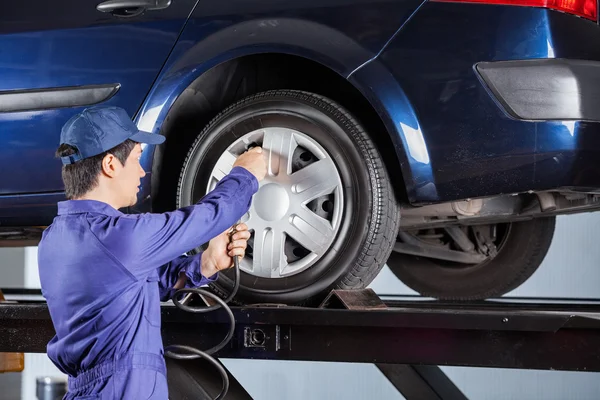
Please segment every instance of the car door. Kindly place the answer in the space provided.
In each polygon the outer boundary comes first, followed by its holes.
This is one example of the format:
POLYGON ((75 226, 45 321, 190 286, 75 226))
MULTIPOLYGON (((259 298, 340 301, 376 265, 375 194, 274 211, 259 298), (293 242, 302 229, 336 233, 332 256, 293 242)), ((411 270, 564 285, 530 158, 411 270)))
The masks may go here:
POLYGON ((54 156, 59 140, 62 125, 73 115, 88 106, 96 104, 108 104, 122 107, 133 116, 139 108, 176 41, 197 0, 20 0, 0 2, 0 172, 0 195, 55 193, 63 189, 60 173, 61 163, 54 156))

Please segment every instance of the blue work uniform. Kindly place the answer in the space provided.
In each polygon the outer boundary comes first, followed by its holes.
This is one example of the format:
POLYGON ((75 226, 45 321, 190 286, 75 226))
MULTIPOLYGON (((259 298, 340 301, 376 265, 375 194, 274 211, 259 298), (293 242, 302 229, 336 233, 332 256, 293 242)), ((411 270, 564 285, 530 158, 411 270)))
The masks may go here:
POLYGON ((217 278, 201 276, 200 254, 189 256, 183 254, 204 244, 236 223, 249 209, 252 197, 258 189, 258 180, 242 167, 235 167, 216 187, 196 204, 167 213, 127 215, 105 203, 92 200, 71 200, 58 203, 58 215, 44 233, 38 249, 39 271, 43 295, 46 299, 56 334, 47 345, 47 354, 56 366, 68 376, 68 392, 64 399, 167 399, 168 395, 161 327, 160 300, 167 301, 176 292, 172 288, 182 272, 187 276, 186 287, 198 287, 217 278))

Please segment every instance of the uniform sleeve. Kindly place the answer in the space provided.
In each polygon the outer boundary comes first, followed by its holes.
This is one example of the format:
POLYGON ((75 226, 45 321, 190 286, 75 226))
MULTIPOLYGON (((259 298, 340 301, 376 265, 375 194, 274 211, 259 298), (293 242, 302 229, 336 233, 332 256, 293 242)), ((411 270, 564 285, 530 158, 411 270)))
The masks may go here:
POLYGON ((201 253, 190 256, 183 255, 164 265, 158 268, 159 282, 159 286, 161 301, 165 301, 170 300, 176 291, 173 287, 177 281, 181 273, 184 272, 187 278, 184 288, 192 288, 202 286, 215 281, 218 277, 218 273, 210 277, 206 277, 201 274, 201 253))
POLYGON ((196 204, 161 214, 153 213, 138 215, 124 215, 110 220, 111 227, 99 226, 95 234, 103 245, 138 279, 145 278, 159 267, 175 260, 183 254, 204 244, 233 226, 250 208, 252 197, 258 190, 258 181, 250 172, 241 167, 236 167, 219 182, 215 189, 208 193, 196 204))

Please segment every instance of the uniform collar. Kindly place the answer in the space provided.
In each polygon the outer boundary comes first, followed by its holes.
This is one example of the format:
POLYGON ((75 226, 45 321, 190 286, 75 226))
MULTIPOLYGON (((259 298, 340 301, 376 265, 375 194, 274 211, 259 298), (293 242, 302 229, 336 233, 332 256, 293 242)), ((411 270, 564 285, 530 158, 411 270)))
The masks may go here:
POLYGON ((100 201, 92 200, 68 200, 66 201, 58 202, 58 215, 89 213, 89 212, 94 213, 103 214, 111 216, 121 216, 123 214, 108 204, 100 201))

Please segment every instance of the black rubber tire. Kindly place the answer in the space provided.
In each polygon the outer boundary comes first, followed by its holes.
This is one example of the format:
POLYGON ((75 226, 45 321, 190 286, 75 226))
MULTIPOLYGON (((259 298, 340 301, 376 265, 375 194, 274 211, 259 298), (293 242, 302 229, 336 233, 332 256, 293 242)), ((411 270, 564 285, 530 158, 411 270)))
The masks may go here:
MULTIPOLYGON (((390 254, 396 239, 399 220, 399 210, 390 181, 381 157, 374 144, 358 121, 345 109, 331 100, 315 94, 298 91, 287 90, 265 92, 250 96, 232 105, 212 120, 198 136, 186 158, 180 179, 177 199, 178 207, 189 205, 196 201, 204 194, 209 174, 220 155, 238 137, 253 130, 270 126, 293 128, 310 136, 328 151, 340 171, 344 192, 344 213, 338 234, 328 252, 314 265, 301 273, 285 278, 272 279, 256 277, 242 272, 240 286, 236 300, 240 303, 254 303, 313 304, 321 300, 332 288, 353 289, 364 288, 377 276, 390 254)), ((231 287, 230 271, 220 274, 219 280, 210 287, 217 292, 227 292, 231 287)))
POLYGON ((445 266, 436 260, 393 252, 388 260, 387 265, 397 278, 409 287, 424 296, 447 300, 481 300, 494 297, 499 297, 517 288, 532 276, 543 261, 550 247, 555 229, 555 217, 547 217, 512 223, 504 243, 495 258, 480 264, 465 267, 445 266))

